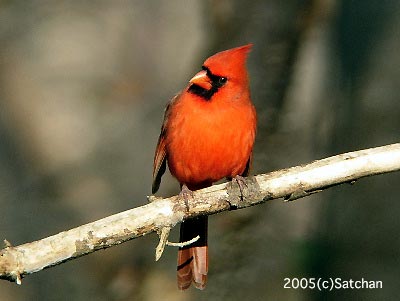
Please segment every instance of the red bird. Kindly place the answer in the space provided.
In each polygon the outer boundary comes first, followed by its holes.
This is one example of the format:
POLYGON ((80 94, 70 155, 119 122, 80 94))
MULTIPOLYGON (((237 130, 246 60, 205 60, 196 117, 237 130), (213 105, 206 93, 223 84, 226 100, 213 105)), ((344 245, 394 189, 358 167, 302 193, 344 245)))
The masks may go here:
MULTIPOLYGON (((206 60, 202 67, 202 71, 198 72, 189 82, 188 86, 171 100, 167 106, 154 158, 152 193, 157 192, 167 163, 171 174, 180 182, 183 196, 191 190, 195 190, 207 187, 224 178, 230 179, 248 175, 256 131, 256 112, 250 98, 249 81, 246 66, 246 58, 253 45, 249 44, 217 53, 206 60)), ((208 263, 207 228, 207 215, 187 220, 181 224, 180 233, 180 242, 188 241, 199 235, 200 239, 194 243, 179 249, 178 254, 177 279, 179 290, 187 289, 193 281, 197 289, 204 289, 207 281, 208 263)))

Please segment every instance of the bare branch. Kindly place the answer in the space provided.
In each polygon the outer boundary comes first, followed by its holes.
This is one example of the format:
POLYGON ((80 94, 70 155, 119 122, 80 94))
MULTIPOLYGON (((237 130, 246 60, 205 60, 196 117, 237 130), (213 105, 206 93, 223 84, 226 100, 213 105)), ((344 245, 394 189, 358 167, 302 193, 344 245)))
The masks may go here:
POLYGON ((342 183, 352 183, 360 178, 400 170, 400 143, 347 153, 320 160, 304 165, 246 178, 242 193, 235 181, 213 186, 193 192, 193 199, 188 200, 188 208, 182 199, 177 196, 166 198, 151 197, 152 202, 143 206, 122 212, 82 226, 36 241, 13 247, 7 240, 5 248, 0 251, 0 277, 20 284, 23 276, 93 252, 97 250, 110 247, 152 232, 165 233, 158 252, 166 244, 168 233, 164 228, 171 228, 185 219, 200 215, 210 215, 223 211, 253 206, 274 199, 283 198, 288 201, 294 200, 342 183))

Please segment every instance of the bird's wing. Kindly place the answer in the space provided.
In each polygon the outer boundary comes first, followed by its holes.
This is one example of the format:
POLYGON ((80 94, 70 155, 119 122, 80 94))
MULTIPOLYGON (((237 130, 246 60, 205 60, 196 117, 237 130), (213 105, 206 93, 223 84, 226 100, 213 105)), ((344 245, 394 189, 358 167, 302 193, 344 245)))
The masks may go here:
POLYGON ((251 153, 249 158, 246 164, 245 170, 242 172, 241 176, 246 177, 248 176, 252 165, 252 153, 251 153))
POLYGON ((172 105, 179 99, 180 94, 177 94, 167 105, 164 114, 164 120, 161 128, 161 132, 158 141, 155 153, 153 167, 153 175, 152 192, 153 194, 158 191, 161 182, 161 178, 164 173, 166 169, 167 153, 166 143, 167 127, 166 127, 170 113, 172 105))

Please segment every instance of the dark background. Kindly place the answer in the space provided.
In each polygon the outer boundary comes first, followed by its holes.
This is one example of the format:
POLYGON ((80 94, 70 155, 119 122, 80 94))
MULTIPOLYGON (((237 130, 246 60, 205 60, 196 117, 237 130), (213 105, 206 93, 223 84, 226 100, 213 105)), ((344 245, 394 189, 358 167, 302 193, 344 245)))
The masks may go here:
MULTIPOLYGON (((398 1, 357 0, 283 1, 279 0, 257 1, 151 1, 0 1, 0 239, 6 238, 15 245, 39 239, 145 203, 151 187, 152 160, 166 102, 197 72, 205 58, 218 51, 253 42, 254 47, 248 61, 253 99, 258 111, 258 133, 254 155, 253 173, 257 174, 304 163, 339 153, 398 142, 400 123, 400 5, 398 1)), ((219 214, 210 218, 209 239, 211 261, 208 286, 205 291, 190 290, 182 294, 175 288, 176 250, 168 247, 160 262, 154 262, 155 234, 63 264, 29 276, 23 280, 22 287, 0 280, 0 300, 345 300, 390 300, 399 295, 400 263, 399 174, 395 173, 360 180, 353 186, 345 185, 290 203, 275 201, 248 209, 219 214), (282 288, 286 277, 334 277, 383 281, 383 289, 323 292, 282 288)), ((160 195, 169 196, 180 191, 177 182, 168 175, 163 180, 160 195)))

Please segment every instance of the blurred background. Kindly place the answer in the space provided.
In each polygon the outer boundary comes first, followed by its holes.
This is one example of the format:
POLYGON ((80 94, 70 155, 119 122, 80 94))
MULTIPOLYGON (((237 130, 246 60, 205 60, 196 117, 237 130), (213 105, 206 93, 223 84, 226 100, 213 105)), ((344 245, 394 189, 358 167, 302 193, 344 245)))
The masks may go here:
MULTIPOLYGON (((254 155, 253 174, 268 172, 344 152, 399 142, 400 118, 400 1, 325 0, 185 1, 12 1, 0 1, 0 237, 16 245, 39 239, 146 203, 146 195, 150 194, 153 153, 157 142, 165 104, 199 69, 204 59, 218 51, 253 42, 254 47, 248 61, 253 99, 258 112, 258 133, 254 155)), ((167 248, 159 263, 154 262, 154 250, 159 238, 154 234, 27 276, 20 286, 0 280, 0 300, 372 300, 393 299, 400 294, 400 218, 400 174, 394 173, 361 180, 352 186, 345 185, 290 203, 276 201, 243 210, 222 213, 211 217, 209 229, 210 261, 209 282, 205 291, 189 290, 183 293, 176 289, 176 248, 167 248), (322 292, 283 288, 285 277, 334 277, 383 281, 383 289, 322 292)), ((169 175, 165 175, 158 195, 169 196, 179 192, 179 184, 169 175)), ((171 240, 177 239, 176 231, 171 240)))

